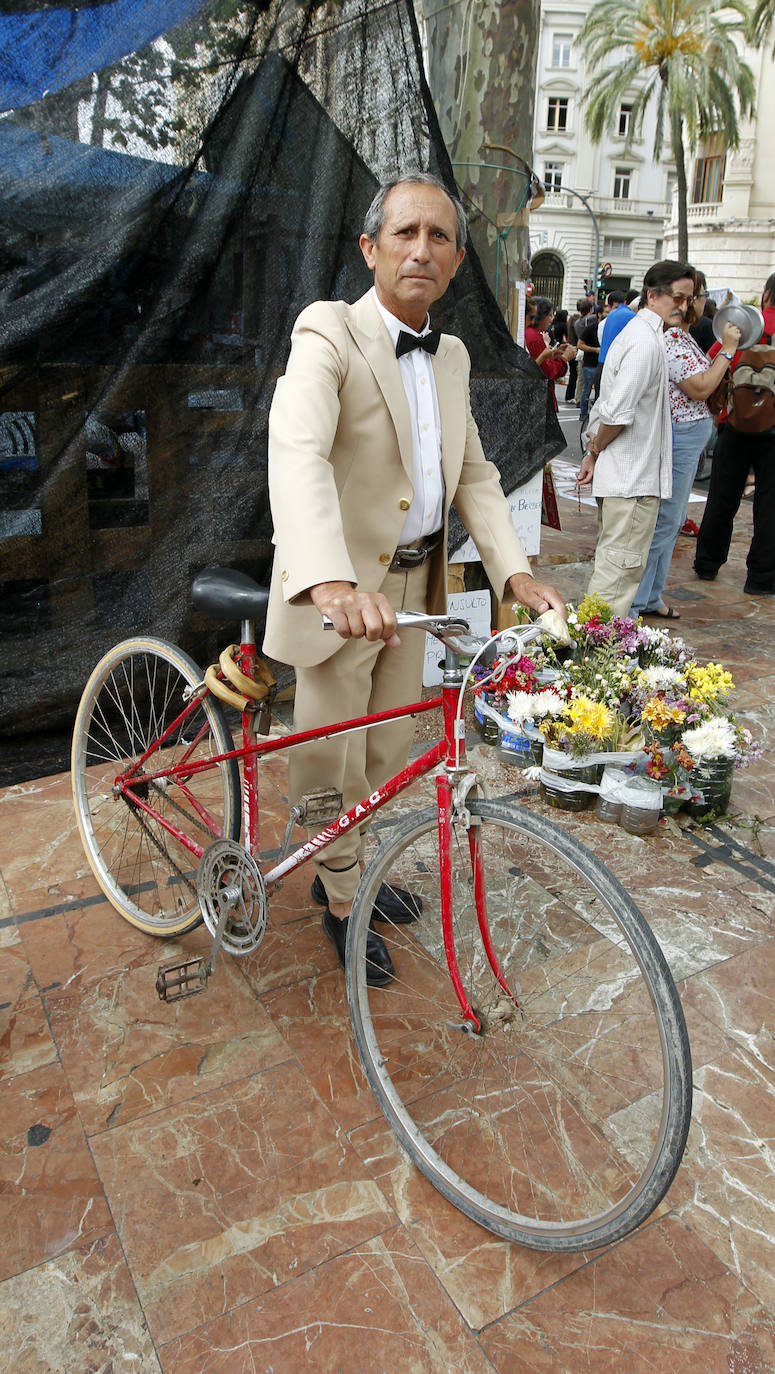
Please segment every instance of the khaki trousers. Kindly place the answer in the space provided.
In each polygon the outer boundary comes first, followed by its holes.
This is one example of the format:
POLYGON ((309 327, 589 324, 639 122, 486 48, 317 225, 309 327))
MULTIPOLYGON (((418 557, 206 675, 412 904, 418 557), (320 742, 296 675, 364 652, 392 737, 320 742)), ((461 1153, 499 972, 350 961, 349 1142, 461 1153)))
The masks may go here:
POLYGON ((659 496, 642 496, 628 498, 606 497, 599 501, 599 530, 592 575, 586 593, 600 595, 618 616, 627 616, 642 576, 651 544, 659 508, 659 496))
POLYGON ((583 364, 584 354, 581 350, 577 350, 577 375, 575 393, 575 401, 580 403, 583 384, 583 364))
MULTIPOLYGON (((420 698, 426 633, 418 628, 401 631, 401 645, 394 648, 360 639, 346 640, 330 659, 317 666, 297 670, 293 729, 304 730, 408 704, 420 698)), ((294 804, 305 792, 331 786, 342 792, 345 812, 406 766, 416 723, 409 717, 398 722, 363 729, 331 740, 310 742, 289 751, 289 797, 294 804)), ((330 901, 343 903, 352 900, 360 878, 359 862, 364 852, 366 828, 352 827, 323 851, 316 867, 330 901)), ((425 610, 429 562, 421 567, 388 575, 381 589, 395 609, 425 610)))

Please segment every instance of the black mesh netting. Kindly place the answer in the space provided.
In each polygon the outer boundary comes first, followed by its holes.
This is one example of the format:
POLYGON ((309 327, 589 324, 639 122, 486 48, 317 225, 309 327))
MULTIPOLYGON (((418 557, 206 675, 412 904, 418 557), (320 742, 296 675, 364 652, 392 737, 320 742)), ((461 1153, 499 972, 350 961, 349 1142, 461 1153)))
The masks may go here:
MULTIPOLYGON (((0 734, 12 776, 64 766, 66 739, 83 682, 97 659, 116 639, 144 630, 184 644, 200 660, 211 657, 216 638, 187 605, 190 578, 209 562, 232 565, 266 581, 271 558, 271 527, 266 485, 266 421, 275 378, 284 370, 293 318, 313 298, 356 298, 371 283, 357 245, 363 214, 380 180, 412 166, 436 170, 453 186, 450 167, 422 72, 412 0, 351 0, 325 5, 278 0, 97 0, 70 11, 41 0, 0 0, 0 215, 2 219, 0 338, 0 451, 3 641, 0 734)), ((463 337, 473 358, 472 400, 487 451, 511 491, 563 445, 540 372, 511 340, 471 247, 446 300, 433 309, 435 323, 463 337)))

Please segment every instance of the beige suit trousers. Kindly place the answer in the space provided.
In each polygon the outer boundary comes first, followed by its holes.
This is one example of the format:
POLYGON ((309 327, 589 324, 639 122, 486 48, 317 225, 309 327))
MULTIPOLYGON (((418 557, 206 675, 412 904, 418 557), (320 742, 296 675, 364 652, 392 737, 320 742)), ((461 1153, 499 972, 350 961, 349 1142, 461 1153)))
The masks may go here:
MULTIPOLYGON (((420 698, 426 633, 418 628, 401 631, 401 645, 394 648, 360 639, 346 640, 332 657, 315 666, 297 669, 294 729, 300 731, 408 704, 420 698)), ((330 785, 343 793, 342 811, 349 809, 406 766, 416 722, 410 717, 392 724, 375 726, 326 741, 314 741, 289 751, 289 795, 293 804, 306 792, 330 785)), ((367 829, 352 827, 323 851, 316 867, 330 901, 343 903, 351 901, 358 885, 367 829)), ((429 563, 416 569, 388 574, 381 589, 395 609, 425 610, 429 563)))

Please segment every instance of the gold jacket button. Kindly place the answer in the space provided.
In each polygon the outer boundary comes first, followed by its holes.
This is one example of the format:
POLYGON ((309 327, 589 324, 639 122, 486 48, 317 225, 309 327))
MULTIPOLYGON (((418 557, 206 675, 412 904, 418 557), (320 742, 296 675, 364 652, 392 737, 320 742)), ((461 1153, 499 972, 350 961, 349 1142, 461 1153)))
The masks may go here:
POLYGON ((281 580, 284 581, 288 580, 289 574, 287 570, 282 570, 281 576, 281 580))
POLYGON ((379 560, 382 565, 389 566, 392 561, 392 555, 384 553, 379 556, 379 560))
POLYGON ((410 501, 404 498, 399 501, 399 509, 403 511, 409 510, 410 506, 410 501))

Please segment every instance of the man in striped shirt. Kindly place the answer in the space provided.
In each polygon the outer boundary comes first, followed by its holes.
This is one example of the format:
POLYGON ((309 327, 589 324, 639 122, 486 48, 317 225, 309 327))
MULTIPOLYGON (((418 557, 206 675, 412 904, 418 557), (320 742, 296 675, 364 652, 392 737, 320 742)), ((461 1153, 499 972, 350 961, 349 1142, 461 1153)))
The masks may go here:
POLYGON ((610 347, 603 372, 600 395, 590 418, 586 449, 578 475, 579 486, 591 486, 599 505, 599 529, 593 572, 586 592, 601 596, 619 616, 627 615, 642 575, 656 523, 660 498, 672 495, 672 439, 667 366, 663 335, 664 327, 680 323, 693 299, 693 270, 686 264, 664 259, 650 268, 644 278, 640 309, 626 329, 620 332, 610 347))

